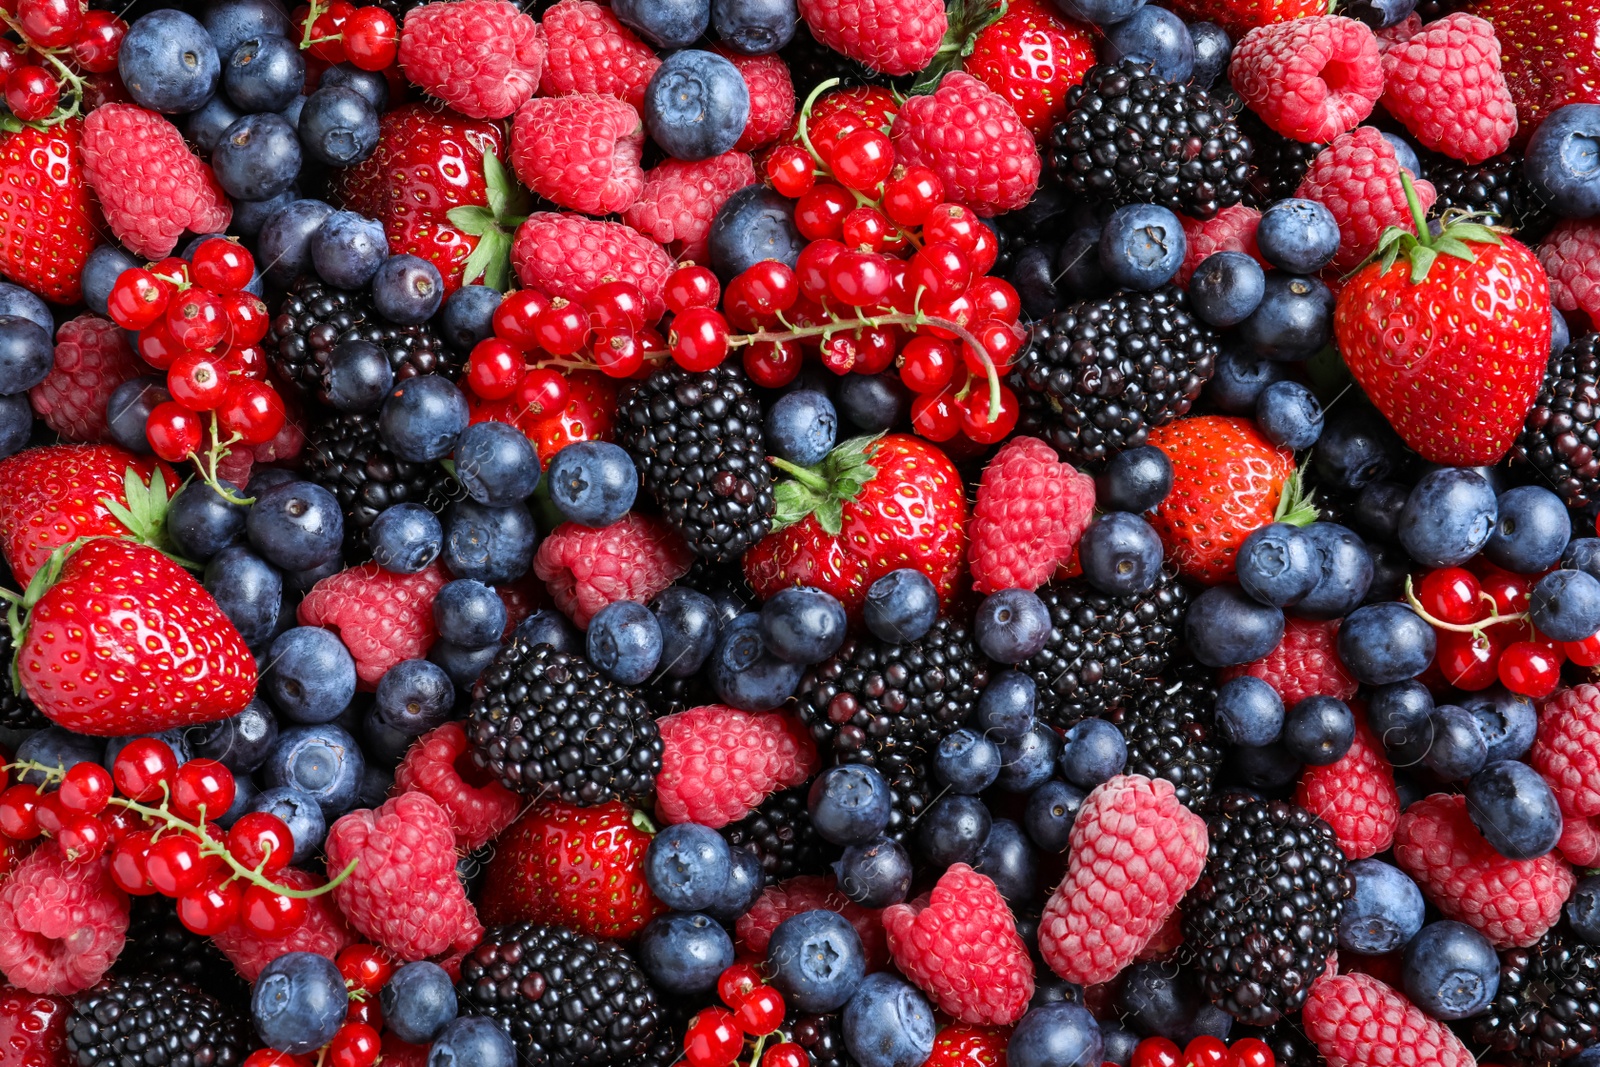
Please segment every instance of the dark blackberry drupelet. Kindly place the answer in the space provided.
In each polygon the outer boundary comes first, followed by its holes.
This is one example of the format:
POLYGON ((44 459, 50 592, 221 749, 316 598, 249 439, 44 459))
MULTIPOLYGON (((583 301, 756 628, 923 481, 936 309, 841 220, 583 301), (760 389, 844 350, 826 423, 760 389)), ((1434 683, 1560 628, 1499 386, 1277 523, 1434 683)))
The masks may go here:
POLYGON ((1127 746, 1125 773, 1172 781, 1179 801, 1196 810, 1211 796, 1213 783, 1224 758, 1224 749, 1214 734, 1213 706, 1216 698, 1215 673, 1187 660, 1161 678, 1153 680, 1109 717, 1122 730, 1127 746))
POLYGON ((1521 155, 1506 153, 1473 166, 1443 155, 1429 152, 1422 161, 1429 180, 1435 187, 1437 198, 1433 211, 1440 214, 1453 207, 1489 216, 1484 222, 1514 229, 1524 241, 1535 242, 1558 221, 1559 216, 1525 180, 1521 155))
POLYGON ((130 916, 124 949, 117 959, 115 969, 117 974, 134 975, 144 974, 172 976, 206 991, 228 1005, 248 1006, 250 989, 212 940, 192 933, 178 920, 172 899, 159 895, 130 897, 130 916))
POLYGON ((420 503, 437 512, 463 493, 458 483, 440 464, 407 462, 394 455, 378 436, 378 416, 374 413, 361 412, 336 414, 315 420, 308 431, 303 456, 307 476, 337 497, 345 520, 346 541, 353 558, 366 558, 365 533, 381 512, 398 503, 420 503))
POLYGON ((72 999, 72 1011, 66 1022, 66 1042, 79 1067, 238 1067, 257 1045, 246 1015, 224 1007, 217 999, 193 985, 169 975, 139 974, 106 979, 72 999))
POLYGON ((465 726, 475 762, 509 788, 535 796, 552 792, 568 803, 589 807, 614 798, 638 805, 649 803, 661 762, 662 742, 651 711, 635 693, 603 679, 587 660, 520 637, 504 646, 477 682, 465 726))
POLYGON ((1253 145, 1252 167, 1245 203, 1261 209, 1279 200, 1294 196, 1311 163, 1326 144, 1298 142, 1284 137, 1272 130, 1251 111, 1241 105, 1238 111, 1239 125, 1253 145))
POLYGON ((463 1014, 489 1015, 506 1027, 516 1043, 523 1067, 597 1067, 636 1062, 649 1050, 663 1015, 657 996, 634 960, 617 944, 595 939, 563 927, 528 922, 491 928, 462 962, 457 992, 463 1014))
POLYGON ((722 828, 721 833, 731 846, 746 848, 760 859, 767 884, 823 869, 839 852, 817 834, 810 819, 807 803, 808 787, 802 786, 775 793, 743 819, 722 828))
POLYGON ((1514 457, 1534 467, 1571 508, 1581 510, 1600 502, 1600 430, 1595 423, 1600 416, 1600 334, 1590 334, 1574 339, 1563 352, 1551 360, 1543 383, 1512 452, 1514 457))
POLYGON ((1323 820, 1286 801, 1260 801, 1242 793, 1230 793, 1218 801, 1208 823, 1210 838, 1207 865, 1199 881, 1184 900, 1185 951, 1193 961, 1207 997, 1241 1022, 1263 1027, 1299 1010, 1337 945, 1337 926, 1345 901, 1355 888, 1333 830, 1323 820))
POLYGON ((1531 1067, 1549 1067, 1600 1041, 1600 946, 1592 945, 1558 925, 1529 948, 1511 948, 1502 952, 1498 994, 1484 1012, 1469 1021, 1472 1039, 1531 1067))
POLYGON ((1275 1067, 1326 1067, 1326 1062, 1302 1029, 1297 1018, 1286 1017, 1264 1028, 1236 1027, 1230 1035, 1231 1041, 1237 1041, 1245 1037, 1255 1037, 1265 1041, 1274 1054, 1275 1067))
POLYGON ((1153 74, 1144 61, 1126 60, 1094 67, 1067 95, 1068 116, 1051 131, 1045 157, 1045 169, 1073 195, 1091 203, 1114 207, 1136 202, 1158 204, 1194 218, 1205 219, 1242 199, 1250 171, 1252 146, 1225 104, 1200 87, 1168 82, 1153 74))
POLYGON ((16 730, 35 730, 49 726, 50 722, 39 710, 25 693, 12 686, 10 667, 14 656, 14 642, 8 627, 0 627, 0 727, 16 730))
POLYGON ((1050 582, 1036 590, 1051 614, 1052 630, 1045 648, 1017 668, 1033 677, 1038 690, 1036 715, 1044 721, 1065 729, 1088 715, 1119 707, 1148 682, 1166 671, 1179 641, 1190 596, 1176 579, 1163 573, 1151 590, 1141 595, 1114 597, 1100 593, 1081 578, 1050 582))
POLYGON ((633 455, 645 486, 671 525, 680 530, 696 554, 720 560, 733 560, 770 531, 775 502, 772 470, 766 460, 761 408, 750 382, 734 360, 699 375, 672 366, 626 388, 618 404, 617 439, 633 455))
POLYGON ((1118 452, 1144 443, 1150 431, 1187 413, 1214 372, 1220 337, 1191 313, 1184 292, 1170 284, 1151 292, 1120 291, 1102 299, 1081 301, 1034 325, 1009 380, 1021 403, 1020 433, 1045 437, 1067 462, 1095 468, 1118 452))

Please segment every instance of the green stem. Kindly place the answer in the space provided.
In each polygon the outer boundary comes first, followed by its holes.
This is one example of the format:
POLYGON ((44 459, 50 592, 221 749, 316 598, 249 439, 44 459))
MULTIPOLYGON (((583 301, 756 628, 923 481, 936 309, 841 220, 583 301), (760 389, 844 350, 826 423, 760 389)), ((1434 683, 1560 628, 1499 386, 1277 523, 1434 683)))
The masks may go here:
POLYGON ((1430 235, 1425 212, 1421 205, 1413 182, 1406 168, 1401 168, 1400 177, 1403 189, 1416 230, 1416 236, 1423 241, 1427 241, 1430 235))
POLYGON ((797 481, 816 492, 825 493, 829 487, 828 481, 814 471, 778 457, 769 457, 769 462, 779 469, 791 475, 797 481))
POLYGON ((1432 627, 1452 632, 1479 635, 1487 627, 1508 623, 1529 622, 1529 613, 1493 614, 1483 619, 1465 624, 1454 624, 1439 619, 1428 613, 1414 594, 1412 580, 1408 575, 1405 585, 1405 600, 1410 607, 1432 627))

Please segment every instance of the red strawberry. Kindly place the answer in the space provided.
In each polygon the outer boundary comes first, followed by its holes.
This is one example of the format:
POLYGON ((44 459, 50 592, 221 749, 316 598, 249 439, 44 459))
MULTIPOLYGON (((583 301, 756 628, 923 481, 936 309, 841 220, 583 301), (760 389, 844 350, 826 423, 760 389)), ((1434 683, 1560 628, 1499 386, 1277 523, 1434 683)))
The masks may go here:
MULTIPOLYGON (((1352 276, 1339 294, 1335 314, 1336 342, 1353 377, 1407 443, 1427 460, 1456 467, 1495 463, 1511 448, 1540 388, 1550 353, 1550 283, 1535 254, 1517 241, 1472 222, 1453 224, 1437 237, 1422 239, 1395 229, 1387 230, 1373 261, 1352 276)), ((1427 231, 1407 178, 1403 176, 1421 234, 1427 231)))
POLYGON ((744 568, 754 590, 764 599, 789 585, 804 584, 824 589, 842 601, 849 612, 858 613, 870 584, 893 570, 910 567, 926 573, 947 605, 955 591, 965 548, 968 510, 960 474, 945 454, 927 441, 901 433, 877 438, 859 438, 840 445, 818 467, 800 471, 777 487, 778 508, 773 532, 745 553, 744 568))
MULTIPOLYGON (((120 736, 217 721, 237 713, 255 696, 257 664, 234 626, 203 587, 190 574, 156 549, 126 540, 100 536, 67 557, 52 583, 29 612, 15 658, 15 670, 30 699, 55 723, 72 731, 97 736, 120 736)), ((39 577, 50 578, 56 567, 53 556, 39 577)))
POLYGON ((0 1061, 11 1067, 68 1067, 76 1062, 76 1057, 66 1046, 66 1023, 72 1011, 70 1002, 64 997, 32 994, 12 986, 0 986, 0 1061))
POLYGON ((1019 0, 1008 5, 1004 15, 977 34, 971 53, 964 61, 964 69, 1012 104, 1022 122, 1039 139, 1067 115, 1066 97, 1069 90, 1080 83, 1096 61, 1093 37, 1085 26, 1063 19, 1055 8, 1033 0, 1019 0))
POLYGON ((1250 29, 1328 13, 1328 4, 1323 0, 1178 0, 1173 6, 1188 17, 1190 21, 1211 21, 1221 24, 1231 32, 1236 40, 1250 29))
POLYGON ((566 925, 594 937, 620 940, 632 937, 665 908, 654 898, 643 876, 643 860, 652 836, 649 819, 617 800, 585 809, 549 799, 534 807, 500 836, 488 868, 482 896, 483 921, 490 924, 533 921, 566 925))
POLYGON ((82 120, 74 118, 43 131, 27 126, 0 139, 0 274, 48 299, 63 304, 77 303, 82 296, 81 277, 88 255, 100 242, 97 231, 102 224, 101 214, 85 180, 81 143, 82 120))
POLYGON ((1478 0, 1466 10, 1490 22, 1500 43, 1502 70, 1519 114, 1518 139, 1526 139, 1551 112, 1568 102, 1600 102, 1600 16, 1591 0, 1478 0))
POLYGON ((938 1031, 933 1052, 922 1067, 1005 1067, 1007 1046, 1010 1034, 1009 1028, 978 1027, 962 1023, 951 1023, 938 1031))

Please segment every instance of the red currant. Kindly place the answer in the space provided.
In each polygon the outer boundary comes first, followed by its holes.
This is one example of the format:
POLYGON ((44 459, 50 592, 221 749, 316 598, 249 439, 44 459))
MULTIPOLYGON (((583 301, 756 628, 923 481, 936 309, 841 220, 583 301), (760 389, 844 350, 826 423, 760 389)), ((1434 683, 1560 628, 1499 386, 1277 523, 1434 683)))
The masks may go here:
MULTIPOLYGON (((952 322, 964 327, 969 326, 975 314, 971 296, 967 293, 960 293, 948 299, 925 297, 921 302, 921 309, 928 317, 946 322, 952 322)), ((921 329, 934 336, 953 341, 957 335, 946 327, 929 324, 921 329)))
POLYGON ((1141 1040, 1135 1049, 1130 1062, 1130 1067, 1178 1067, 1182 1057, 1182 1052, 1176 1043, 1166 1038, 1153 1037, 1141 1040))
POLYGON ((1478 569, 1480 583, 1484 592, 1488 593, 1494 601, 1496 614, 1514 614, 1527 612, 1529 605, 1529 597, 1534 581, 1531 576, 1516 574, 1501 569, 1480 558, 1473 563, 1478 569))
POLYGON ((760 1062, 760 1067, 811 1067, 811 1060, 805 1049, 796 1043, 784 1042, 767 1048, 760 1062))
POLYGON ((601 284, 585 295, 582 302, 589 314, 591 325, 597 329, 625 329, 635 332, 647 325, 644 300, 637 287, 631 283, 620 281, 612 281, 601 284))
POLYGON ((112 848, 110 870, 114 882, 127 893, 140 896, 149 896, 158 892, 148 878, 147 866, 148 852, 151 845, 152 832, 140 830, 132 833, 120 840, 112 848))
POLYGON ((1418 601, 1429 615, 1441 621, 1456 624, 1465 624, 1482 617, 1486 605, 1479 599, 1482 589, 1476 576, 1461 567, 1444 567, 1429 572, 1418 582, 1416 593, 1418 601))
POLYGON ((236 351, 240 348, 255 345, 264 338, 270 327, 271 316, 266 304, 256 295, 246 292, 228 292, 221 295, 228 322, 231 351, 236 351))
POLYGON ((17 0, 16 11, 18 22, 25 38, 41 49, 63 48, 72 43, 83 27, 84 13, 78 0, 17 0))
POLYGON ((1498 679, 1513 693, 1538 699, 1548 696, 1559 685, 1561 660, 1558 650, 1546 641, 1525 641, 1512 642, 1500 655, 1497 666, 1498 679))
POLYGON ((236 241, 223 238, 212 238, 201 243, 195 251, 190 267, 195 284, 220 293, 244 290, 254 275, 255 264, 252 254, 236 241))
POLYGON ((77 64, 89 73, 104 74, 116 69, 121 43, 129 28, 125 21, 108 11, 92 10, 85 13, 82 27, 71 46, 72 55, 77 64))
POLYGON ((0 833, 13 840, 24 841, 38 837, 41 831, 38 821, 38 813, 41 796, 35 786, 19 784, 11 786, 0 792, 0 833))
POLYGON ((1011 369, 1011 359, 1020 349, 1026 336, 1020 326, 996 320, 990 320, 976 326, 972 331, 984 350, 981 355, 969 345, 964 344, 962 350, 963 360, 968 369, 975 375, 986 376, 985 361, 993 365, 997 373, 1003 376, 1011 369))
POLYGON ((175 340, 169 330, 164 318, 139 331, 136 342, 136 348, 140 356, 153 367, 159 370, 167 370, 177 358, 188 350, 175 340))
POLYGON ((921 166, 895 167, 884 188, 883 205, 887 216, 901 226, 913 227, 922 225, 930 213, 943 199, 943 182, 931 169, 921 166))
POLYGON ((1450 631, 1436 631, 1436 654, 1435 661, 1446 681, 1457 688, 1469 691, 1478 691, 1493 685, 1497 678, 1497 662, 1507 642, 1491 629, 1480 635, 1450 631))
POLYGON ((167 379, 168 392, 176 403, 193 412, 204 412, 213 410, 219 406, 230 384, 223 362, 223 358, 204 351, 186 353, 178 358, 168 370, 167 379))
POLYGON ((259 869, 268 876, 286 868, 292 855, 294 843, 290 829, 281 818, 268 812, 249 812, 239 817, 226 836, 226 849, 240 864, 252 870, 259 869))
POLYGON ((749 991, 734 1008, 736 1021, 741 1030, 752 1036, 760 1036, 772 1033, 783 1022, 785 1011, 785 1001, 781 994, 771 986, 761 985, 749 991))
POLYGON ((186 833, 165 833, 151 844, 147 854, 145 868, 150 881, 163 896, 176 897, 198 886, 207 872, 199 841, 186 833))
POLYGON ((899 360, 901 381, 912 391, 919 394, 935 393, 945 388, 953 379, 958 361, 954 346, 946 341, 923 335, 911 338, 900 352, 899 360))
POLYGON ((727 1067, 734 1063, 743 1044, 743 1036, 732 1013, 723 1008, 711 1007, 698 1012, 691 1020, 684 1038, 685 1057, 690 1067, 727 1067))
MULTIPOLYGON (((212 936, 228 929, 238 921, 244 892, 240 882, 228 879, 225 875, 213 874, 203 878, 195 885, 183 891, 177 901, 176 910, 180 922, 193 933, 202 936, 212 936)), ((166 838, 152 846, 150 867, 154 869, 156 851, 166 838)))
POLYGON ((768 182, 781 195, 790 199, 798 199, 814 186, 816 177, 813 160, 805 149, 797 145, 780 145, 773 149, 766 160, 765 169, 768 182))
POLYGON ((888 136, 878 129, 864 128, 850 133, 837 143, 832 154, 831 168, 835 176, 846 188, 869 193, 888 177, 895 164, 894 147, 888 136))
POLYGON ((877 207, 863 206, 850 211, 841 222, 841 240, 847 247, 861 251, 884 251, 901 243, 899 236, 886 216, 877 207))
POLYGON ((44 795, 40 798, 35 814, 40 829, 45 835, 55 836, 67 818, 72 814, 62 807, 58 795, 53 792, 44 795))
POLYGON ((979 247, 982 233, 988 233, 987 227, 971 209, 961 204, 946 202, 937 205, 930 211, 923 224, 923 236, 925 243, 948 242, 955 244, 973 258, 973 269, 976 274, 986 273, 987 268, 981 264, 975 254, 979 247))
POLYGON ((936 443, 951 440, 961 430, 962 412, 951 391, 947 389, 937 393, 921 394, 913 397, 910 409, 913 428, 921 436, 936 443))
POLYGON ((1266 1042, 1256 1038, 1243 1038, 1233 1043, 1230 1049, 1235 1067, 1275 1067, 1275 1056, 1266 1042))
POLYGON ((73 815, 63 823, 56 836, 59 844, 68 861, 73 863, 90 861, 102 855, 109 844, 109 835, 103 823, 97 818, 86 815, 73 815))
POLYGON ((149 271, 142 268, 128 268, 118 276, 107 299, 108 314, 117 325, 129 330, 143 330, 163 317, 168 301, 168 289, 149 271))
POLYGON ((996 319, 1008 323, 1018 323, 1021 311, 1020 298, 1016 290, 1010 283, 1003 279, 985 275, 974 280, 969 290, 978 315, 996 319))
POLYGON ((189 822, 199 822, 208 816, 219 817, 231 807, 236 794, 236 784, 232 773, 222 762, 209 758, 195 758, 181 765, 176 772, 170 807, 173 812, 189 822))
POLYGON ((310 54, 330 64, 345 62, 346 56, 341 38, 344 24, 357 9, 345 0, 333 0, 313 23, 311 37, 314 42, 309 49, 310 54))
POLYGON ((962 430, 971 440, 984 444, 989 444, 999 441, 1015 428, 1020 412, 1015 394, 1005 385, 999 386, 999 413, 991 414, 990 392, 981 379, 976 382, 977 387, 969 394, 962 405, 962 430))
POLYGON ((136 738, 125 745, 113 761, 112 774, 116 787, 124 796, 141 803, 160 799, 171 786, 178 766, 173 750, 166 742, 152 738, 136 738))
POLYGON ((1221 1039, 1211 1035, 1201 1035, 1191 1039, 1183 1052, 1183 1067, 1230 1067, 1231 1057, 1228 1047, 1221 1039))
POLYGON ((378 993, 393 974, 394 968, 386 953, 372 945, 359 944, 346 947, 340 951, 335 961, 341 974, 352 987, 371 993, 378 993))
POLYGON ((1600 665, 1600 633, 1576 642, 1567 642, 1562 645, 1563 650, 1570 661, 1580 666, 1589 667, 1600 665))
POLYGON ((399 32, 394 16, 379 5, 358 8, 347 20, 343 28, 343 45, 346 56, 351 64, 365 71, 382 71, 394 64, 398 54, 399 32))
POLYGON ((556 370, 549 368, 535 368, 524 375, 517 389, 517 400, 524 410, 535 418, 558 412, 567 406, 569 391, 567 380, 556 370))
POLYGON ((668 345, 673 358, 681 367, 694 372, 703 372, 719 366, 726 357, 728 349, 728 324, 720 313, 712 309, 696 308, 683 312, 674 318, 668 338, 668 345))
POLYGON ((143 816, 124 807, 114 807, 102 811, 99 817, 107 829, 112 844, 119 843, 132 834, 146 829, 147 825, 143 816))
POLYGON ((265 938, 279 938, 297 929, 304 924, 308 911, 307 901, 300 897, 286 896, 256 884, 250 884, 244 889, 240 906, 240 921, 245 928, 265 938))
POLYGON ((551 299, 539 290, 525 289, 508 293, 496 309, 491 318, 493 332, 496 336, 526 351, 538 347, 536 327, 538 318, 551 304, 551 299))
POLYGON ((754 383, 766 388, 777 388, 787 385, 797 377, 803 361, 803 352, 798 340, 757 342, 745 348, 742 359, 744 369, 754 383))
POLYGON ((169 332, 179 344, 189 351, 207 351, 220 343, 227 337, 228 321, 226 308, 217 294, 197 287, 191 287, 169 301, 165 319, 169 332))
POLYGON ((346 1022, 336 1032, 328 1047, 328 1067, 372 1067, 381 1053, 381 1038, 377 1031, 370 1026, 359 1022, 346 1022))
POLYGON ((237 434, 244 444, 252 446, 270 442, 283 427, 286 420, 286 412, 281 398, 273 388, 265 382, 245 378, 233 381, 225 393, 217 412, 220 426, 228 435, 237 434))
POLYGON ((892 281, 883 256, 876 253, 852 251, 847 249, 833 258, 829 265, 827 275, 829 296, 850 307, 864 307, 880 303, 889 293, 892 281))
POLYGON ((911 257, 907 270, 907 285, 914 292, 922 289, 930 299, 944 301, 966 292, 972 281, 973 271, 969 256, 954 243, 941 241, 926 244, 911 257))
POLYGON ((798 199, 795 210, 795 225, 803 237, 813 242, 825 239, 837 239, 841 235, 843 218, 855 206, 854 201, 844 189, 831 183, 818 184, 798 199))
POLYGON ((795 270, 776 260, 764 260, 751 266, 733 279, 728 290, 730 299, 736 296, 762 317, 788 311, 799 297, 799 285, 795 270))
POLYGON ((250 1054, 243 1062, 242 1067, 310 1067, 313 1063, 312 1057, 291 1054, 271 1049, 260 1049, 250 1054))
POLYGON ((716 275, 706 267, 692 264, 676 268, 667 278, 663 292, 663 299, 668 310, 676 314, 693 307, 715 307, 720 297, 720 286, 716 275))
POLYGON ((57 793, 65 810, 79 814, 94 816, 104 810, 114 792, 114 784, 110 773, 97 763, 81 762, 74 765, 66 771, 57 793))
POLYGON ((595 334, 591 348, 596 366, 608 377, 618 379, 629 378, 644 366, 645 350, 636 332, 625 330, 603 330, 595 334))
POLYGON ((764 985, 764 979, 759 969, 749 962, 737 962, 725 968, 720 974, 717 981, 717 992, 724 1005, 731 1009, 736 1009, 743 999, 759 986, 764 985))
POLYGON ((499 337, 490 337, 476 343, 469 355, 466 378, 468 387, 478 396, 484 399, 503 399, 515 391, 525 372, 525 363, 522 351, 499 337))
POLYGON ((798 256, 795 271, 801 292, 814 301, 824 300, 829 294, 829 267, 835 258, 847 250, 840 242, 830 239, 814 240, 803 249, 798 256))
POLYGON ((581 350, 589 340, 590 328, 587 313, 581 306, 557 297, 546 310, 540 313, 535 323, 535 334, 539 347, 552 355, 561 356, 574 354, 581 350))

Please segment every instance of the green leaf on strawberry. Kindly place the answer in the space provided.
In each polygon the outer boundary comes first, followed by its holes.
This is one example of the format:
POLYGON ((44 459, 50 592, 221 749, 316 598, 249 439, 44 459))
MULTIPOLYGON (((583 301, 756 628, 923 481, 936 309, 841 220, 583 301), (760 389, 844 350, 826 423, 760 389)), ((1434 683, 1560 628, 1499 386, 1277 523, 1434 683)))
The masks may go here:
POLYGON ((503 292, 510 287, 509 257, 512 244, 512 232, 524 221, 531 206, 530 195, 516 183, 499 159, 490 151, 483 154, 483 169, 487 192, 487 206, 468 205, 454 208, 445 214, 449 222, 467 234, 478 237, 479 241, 465 263, 463 283, 470 284, 482 278, 484 284, 503 292))
POLYGON ((948 28, 944 39, 930 64, 920 73, 909 91, 911 95, 921 95, 933 92, 946 74, 962 68, 962 62, 974 49, 978 35, 1005 14, 1008 6, 1006 0, 997 4, 992 0, 952 0, 947 6, 948 28))
POLYGON ((770 460, 775 466, 791 475, 791 479, 779 482, 775 489, 776 509, 772 529, 778 530, 801 521, 811 514, 826 533, 837 536, 842 529, 844 504, 857 498, 877 472, 868 457, 868 447, 882 435, 853 438, 839 445, 814 467, 806 468, 778 458, 770 460))

